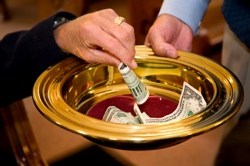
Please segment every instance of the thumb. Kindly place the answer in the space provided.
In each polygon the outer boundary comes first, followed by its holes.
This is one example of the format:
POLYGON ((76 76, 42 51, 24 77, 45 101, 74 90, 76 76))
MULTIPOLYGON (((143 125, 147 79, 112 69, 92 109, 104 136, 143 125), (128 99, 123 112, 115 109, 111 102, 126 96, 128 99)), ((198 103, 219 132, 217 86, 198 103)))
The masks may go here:
POLYGON ((150 30, 146 37, 144 44, 147 46, 151 46, 155 53, 160 56, 165 56, 173 58, 177 58, 178 56, 178 54, 176 48, 172 45, 167 42, 165 38, 163 33, 159 33, 157 29, 150 30))
POLYGON ((151 41, 153 42, 150 42, 150 38, 147 36, 144 43, 147 46, 153 47, 152 48, 156 54, 160 56, 164 56, 173 58, 177 58, 178 57, 178 53, 175 47, 172 45, 166 42, 165 41, 164 39, 159 36, 160 37, 153 38, 155 39, 151 41))
POLYGON ((172 45, 168 43, 164 42, 160 42, 160 43, 157 44, 159 45, 155 45, 155 44, 152 46, 154 51, 155 51, 155 53, 161 56, 166 56, 172 58, 176 58, 178 57, 178 53, 175 47, 172 45))
POLYGON ((144 42, 144 45, 150 47, 151 46, 150 42, 148 38, 148 35, 147 35, 144 42))

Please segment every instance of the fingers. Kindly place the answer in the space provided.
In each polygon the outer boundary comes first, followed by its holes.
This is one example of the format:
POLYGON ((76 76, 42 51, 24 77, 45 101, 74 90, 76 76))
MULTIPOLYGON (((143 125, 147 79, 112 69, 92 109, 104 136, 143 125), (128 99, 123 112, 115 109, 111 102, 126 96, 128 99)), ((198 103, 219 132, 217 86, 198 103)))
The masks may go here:
POLYGON ((164 34, 163 34, 158 31, 157 32, 150 30, 145 40, 144 44, 147 46, 148 46, 152 47, 154 51, 157 55, 170 57, 173 58, 177 58, 178 56, 178 54, 176 48, 172 45, 168 43, 165 39, 165 38, 164 34))
MULTIPOLYGON (((82 45, 87 45, 87 47, 80 47, 80 48, 76 54, 80 56, 80 58, 84 59, 89 62, 95 62, 107 64, 117 66, 122 62, 129 64, 129 67, 134 68, 137 66, 136 62, 134 65, 132 61, 124 55, 129 54, 130 54, 125 48, 121 49, 119 48, 123 46, 117 40, 117 39, 113 37, 108 34, 101 31, 95 30, 95 34, 96 40, 93 37, 95 43, 93 44, 92 45, 92 41, 87 42, 89 43, 85 43, 82 45), (104 40, 99 40, 101 36, 104 40), (93 47, 93 45, 95 46, 101 46, 99 47, 93 47), (118 55, 123 55, 119 57, 118 55)), ((86 42, 86 41, 87 40, 83 41, 86 42)))
POLYGON ((115 57, 110 53, 107 51, 95 49, 86 49, 88 50, 84 50, 84 57, 83 59, 90 63, 94 63, 94 62, 102 64, 113 65, 111 66, 116 66, 118 67, 121 62, 120 60, 115 57))
POLYGON ((125 22, 123 22, 119 25, 117 25, 113 22, 118 15, 111 10, 112 11, 109 11, 103 15, 102 16, 108 19, 104 19, 100 20, 100 25, 101 29, 100 35, 102 39, 98 41, 97 45, 101 46, 105 51, 107 51, 115 57, 132 68, 136 68, 137 66, 136 62, 134 61, 135 51, 135 41, 134 30, 132 26, 125 22))
POLYGON ((56 41, 61 49, 66 52, 71 53, 89 62, 93 62, 109 64, 118 66, 122 62, 126 64, 131 68, 135 68, 138 66, 134 60, 135 52, 135 43, 134 30, 132 26, 125 22, 122 22, 119 26, 114 23, 115 18, 119 16, 111 9, 104 10, 85 15, 74 20, 60 27, 55 30, 55 37, 56 41))
POLYGON ((105 63, 106 64, 119 66, 118 65, 122 62, 126 64, 131 68, 135 68, 138 66, 134 60, 135 52, 135 40, 133 27, 125 22, 121 23, 119 26, 114 23, 115 18, 118 16, 113 10, 109 9, 85 15, 74 20, 68 23, 63 26, 58 28, 55 34, 60 30, 60 39, 57 40, 61 49, 65 51, 73 54, 89 62, 105 63))
POLYGON ((166 56, 172 58, 176 58, 178 57, 178 53, 175 47, 170 44, 169 44, 165 42, 161 42, 157 44, 159 45, 158 46, 154 46, 155 49, 154 50, 157 55, 161 55, 166 56))
POLYGON ((166 41, 161 41, 157 43, 157 45, 155 44, 150 44, 150 46, 152 45, 152 47, 155 53, 160 56, 164 56, 172 58, 176 58, 178 57, 178 53, 176 49, 173 45, 170 44, 165 42, 166 41))
POLYGON ((105 36, 109 39, 101 42, 103 43, 101 43, 104 49, 108 51, 113 55, 119 59, 124 63, 128 65, 129 67, 136 68, 136 63, 134 62, 135 48, 135 42, 134 31, 132 27, 133 26, 131 26, 125 22, 122 22, 120 26, 114 25, 112 23, 104 28, 104 31, 109 35, 105 36))
POLYGON ((150 29, 145 40, 145 45, 147 46, 151 46, 157 55, 166 56, 174 58, 178 58, 178 54, 177 49, 185 51, 191 51, 192 47, 193 34, 191 28, 186 24, 180 20, 173 16, 166 14, 161 14, 156 20, 150 29))

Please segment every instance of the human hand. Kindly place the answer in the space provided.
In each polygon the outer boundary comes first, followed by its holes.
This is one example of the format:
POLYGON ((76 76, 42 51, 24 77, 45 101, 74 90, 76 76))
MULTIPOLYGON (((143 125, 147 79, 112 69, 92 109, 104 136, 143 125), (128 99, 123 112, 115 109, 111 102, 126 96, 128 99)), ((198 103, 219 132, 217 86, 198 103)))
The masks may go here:
POLYGON ((84 15, 78 18, 60 26, 54 30, 55 39, 58 45, 64 52, 71 53, 85 60, 90 63, 94 62, 117 66, 122 62, 129 66, 131 68, 135 68, 138 66, 134 60, 135 52, 135 41, 134 30, 132 26, 125 22, 122 22, 119 26, 114 23, 115 18, 119 16, 111 9, 107 9, 84 15))
POLYGON ((145 40, 145 45, 147 46, 151 46, 157 55, 170 57, 175 58, 177 58, 178 54, 177 53, 177 49, 185 51, 191 51, 192 47, 193 33, 190 27, 186 24, 177 18, 173 16, 166 14, 161 14, 156 20, 150 29, 145 40))

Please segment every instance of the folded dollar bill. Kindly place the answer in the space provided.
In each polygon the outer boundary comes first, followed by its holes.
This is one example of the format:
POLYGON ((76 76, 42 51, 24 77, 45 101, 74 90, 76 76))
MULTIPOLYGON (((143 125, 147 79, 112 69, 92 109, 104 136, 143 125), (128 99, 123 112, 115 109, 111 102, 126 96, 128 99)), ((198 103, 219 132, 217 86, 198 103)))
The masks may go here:
POLYGON ((121 63, 118 67, 118 69, 120 72, 123 78, 131 92, 133 96, 137 103, 138 104, 143 104, 147 100, 149 96, 149 92, 147 88, 141 81, 137 76, 128 66, 123 63, 121 63))

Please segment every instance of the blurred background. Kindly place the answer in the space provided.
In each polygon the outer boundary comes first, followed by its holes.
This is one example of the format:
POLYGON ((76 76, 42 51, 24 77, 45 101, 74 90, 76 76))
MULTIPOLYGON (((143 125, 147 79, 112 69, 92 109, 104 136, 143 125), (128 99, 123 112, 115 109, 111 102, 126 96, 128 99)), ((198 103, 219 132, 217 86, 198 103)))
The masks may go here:
MULTIPOLYGON (((12 32, 31 28, 40 21, 61 10, 65 10, 73 13, 78 16, 86 13, 108 8, 112 8, 121 16, 125 17, 127 22, 133 26, 135 30, 136 41, 136 45, 142 45, 144 41, 145 35, 157 16, 161 4, 163 0, 101 0, 4 0, 0 0, 0 39, 6 34, 12 32)), ((76 135, 54 125, 45 119, 36 109, 30 96, 23 100, 25 112, 24 118, 30 126, 26 128, 30 127, 31 136, 33 135, 37 152, 41 153, 42 159, 51 165, 98 165, 155 165, 157 161, 151 160, 153 156, 148 156, 143 153, 145 161, 142 161, 138 164, 138 159, 130 153, 125 151, 114 150, 96 145, 80 136, 76 135)), ((192 52, 198 54, 208 57, 220 63, 221 48, 224 28, 225 23, 220 11, 222 0, 213 0, 210 5, 202 23, 198 34, 194 39, 192 52)), ((250 165, 250 114, 243 117, 240 122, 224 141, 216 162, 216 166, 239 166, 250 165)), ((4 154, 7 145, 3 145, 4 147, 0 152, 4 154)), ((159 152, 157 156, 161 155, 165 155, 159 152)), ((2 125, 1 131, 4 129, 2 125)))

